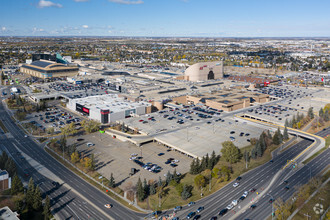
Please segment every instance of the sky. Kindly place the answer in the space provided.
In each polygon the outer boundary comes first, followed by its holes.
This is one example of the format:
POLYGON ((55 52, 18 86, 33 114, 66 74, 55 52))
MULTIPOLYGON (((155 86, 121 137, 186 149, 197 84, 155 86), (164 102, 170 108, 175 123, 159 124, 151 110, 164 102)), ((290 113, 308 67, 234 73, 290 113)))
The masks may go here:
POLYGON ((330 37, 330 0, 0 0, 0 36, 110 36, 155 37, 330 37))

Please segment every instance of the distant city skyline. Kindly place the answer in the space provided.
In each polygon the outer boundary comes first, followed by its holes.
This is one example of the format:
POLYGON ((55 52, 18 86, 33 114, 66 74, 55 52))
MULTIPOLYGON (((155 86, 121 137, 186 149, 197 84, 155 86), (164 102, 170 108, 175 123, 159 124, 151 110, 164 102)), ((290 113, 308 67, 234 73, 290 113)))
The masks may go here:
POLYGON ((158 37, 330 37, 330 15, 327 11, 330 7, 330 1, 326 0, 248 0, 235 0, 231 1, 217 0, 48 0, 1 0, 0 27, 0 36, 97 36, 158 37))

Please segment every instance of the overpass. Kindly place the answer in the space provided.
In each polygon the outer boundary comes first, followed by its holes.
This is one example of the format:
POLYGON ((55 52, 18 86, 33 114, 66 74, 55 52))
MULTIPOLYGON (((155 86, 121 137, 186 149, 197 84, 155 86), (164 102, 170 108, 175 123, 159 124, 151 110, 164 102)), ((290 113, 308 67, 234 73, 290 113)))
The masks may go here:
MULTIPOLYGON (((305 139, 308 139, 313 141, 314 142, 303 151, 294 158, 293 159, 288 161, 286 165, 282 168, 284 169, 293 162, 300 163, 307 159, 315 153, 322 149, 325 145, 325 139, 322 137, 299 130, 292 128, 287 127, 288 131, 288 133, 297 136, 301 137, 305 139)), ((261 118, 254 116, 253 116, 246 114, 241 115, 243 116, 235 115, 235 117, 255 123, 260 125, 265 126, 268 128, 271 127, 273 131, 274 130, 278 128, 283 129, 284 129, 284 126, 273 123, 261 118)))

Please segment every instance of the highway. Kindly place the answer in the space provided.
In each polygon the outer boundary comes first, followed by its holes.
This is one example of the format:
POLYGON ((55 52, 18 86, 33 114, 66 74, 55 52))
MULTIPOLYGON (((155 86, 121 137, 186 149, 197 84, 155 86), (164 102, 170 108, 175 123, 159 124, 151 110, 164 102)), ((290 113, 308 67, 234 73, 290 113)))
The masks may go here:
MULTIPOLYGON (((240 176, 242 177, 239 186, 235 188, 231 185, 235 182, 233 181, 215 193, 211 195, 196 202, 195 206, 189 207, 185 206, 182 211, 179 211, 176 216, 179 216, 181 220, 181 218, 185 218, 189 212, 196 211, 199 206, 203 206, 206 208, 202 211, 201 215, 203 219, 209 219, 213 216, 217 216, 220 210, 224 209, 228 205, 235 199, 239 199, 245 191, 248 191, 253 188, 257 189, 255 193, 250 193, 246 199, 233 209, 228 212, 223 218, 228 219, 235 214, 239 210, 239 206, 243 207, 248 204, 256 198, 256 192, 261 193, 269 184, 274 175, 284 167, 288 160, 290 160, 298 155, 305 149, 314 142, 306 139, 292 146, 283 152, 277 155, 273 159, 273 163, 269 162, 254 169, 240 176)), ((318 135, 324 135, 330 133, 330 129, 327 129, 318 133, 318 135)), ((277 179, 284 181, 280 179, 287 177, 285 172, 277 179)), ((172 211, 168 211, 167 215, 173 212, 172 211)), ((290 188, 289 192, 294 189, 290 188)), ((207 186, 205 190, 209 189, 207 186)), ((268 216, 269 214, 272 212, 268 212, 268 216)), ((237 218, 240 219, 245 219, 243 218, 237 218)))
MULTIPOLYGON (((296 169, 287 168, 284 173, 284 178, 280 178, 274 183, 265 196, 263 196, 260 200, 256 202, 256 208, 252 210, 250 209, 238 216, 235 216, 235 219, 266 219, 272 212, 272 205, 269 201, 271 196, 275 199, 280 198, 284 201, 288 200, 292 196, 296 190, 296 187, 307 183, 311 177, 315 176, 325 169, 326 167, 330 165, 330 150, 329 148, 321 154, 316 157, 312 160, 306 165, 302 166, 301 169, 295 170, 296 169), (289 182, 284 184, 283 180, 287 180, 289 182), (290 189, 284 189, 287 185, 290 189)), ((319 132, 319 135, 326 135, 330 133, 329 127, 326 131, 319 132)))
POLYGON ((8 151, 17 161, 17 150, 21 151, 36 161, 54 174, 56 175, 50 180, 40 174, 26 162, 17 164, 19 165, 21 174, 27 170, 37 183, 42 183, 40 186, 44 193, 48 193, 54 204, 52 202, 52 211, 61 219, 138 219, 144 216, 144 214, 135 212, 124 207, 117 202, 76 175, 48 154, 44 149, 29 138, 24 137, 25 133, 11 120, 1 101, 0 108, 0 119, 8 130, 10 132, 6 134, 1 134, 0 141, 2 149, 8 151), (56 189, 51 183, 53 180, 57 181, 57 177, 62 180, 65 184, 56 189), (105 208, 104 205, 109 203, 113 204, 113 208, 109 209, 105 208))

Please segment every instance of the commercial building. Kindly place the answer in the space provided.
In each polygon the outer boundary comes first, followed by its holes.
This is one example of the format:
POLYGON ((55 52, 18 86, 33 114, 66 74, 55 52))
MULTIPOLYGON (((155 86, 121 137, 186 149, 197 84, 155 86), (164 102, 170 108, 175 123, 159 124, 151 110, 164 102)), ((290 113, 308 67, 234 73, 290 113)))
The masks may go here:
POLYGON ((10 178, 8 172, 4 170, 0 170, 0 191, 3 191, 11 188, 11 176, 10 178))
POLYGON ((122 97, 120 97, 116 94, 106 94, 108 95, 89 96, 89 97, 74 99, 70 99, 66 106, 73 111, 76 111, 92 119, 100 122, 103 124, 109 124, 107 123, 118 121, 123 119, 129 117, 136 115, 142 115, 151 112, 151 104, 147 102, 134 102, 126 100, 122 97))
POLYGON ((20 68, 20 72, 36 77, 41 78, 62 77, 70 77, 78 75, 79 68, 76 66, 70 66, 66 64, 53 62, 54 61, 42 60, 36 60, 38 61, 34 61, 30 64, 25 64, 20 68))
POLYGON ((217 61, 215 62, 203 62, 194 64, 186 69, 185 74, 182 78, 178 77, 178 78, 196 82, 199 81, 203 81, 217 79, 223 78, 224 71, 223 68, 223 62, 221 61, 217 61))
POLYGON ((19 220, 20 218, 19 219, 19 214, 16 212, 14 212, 7 206, 0 208, 0 219, 11 220, 19 220))
POLYGON ((269 101, 269 95, 251 92, 247 91, 233 90, 232 91, 228 91, 216 92, 209 94, 210 93, 183 96, 174 98, 173 101, 184 104, 201 104, 214 109, 226 111, 232 111, 244 108, 249 107, 253 102, 264 103, 269 101))

